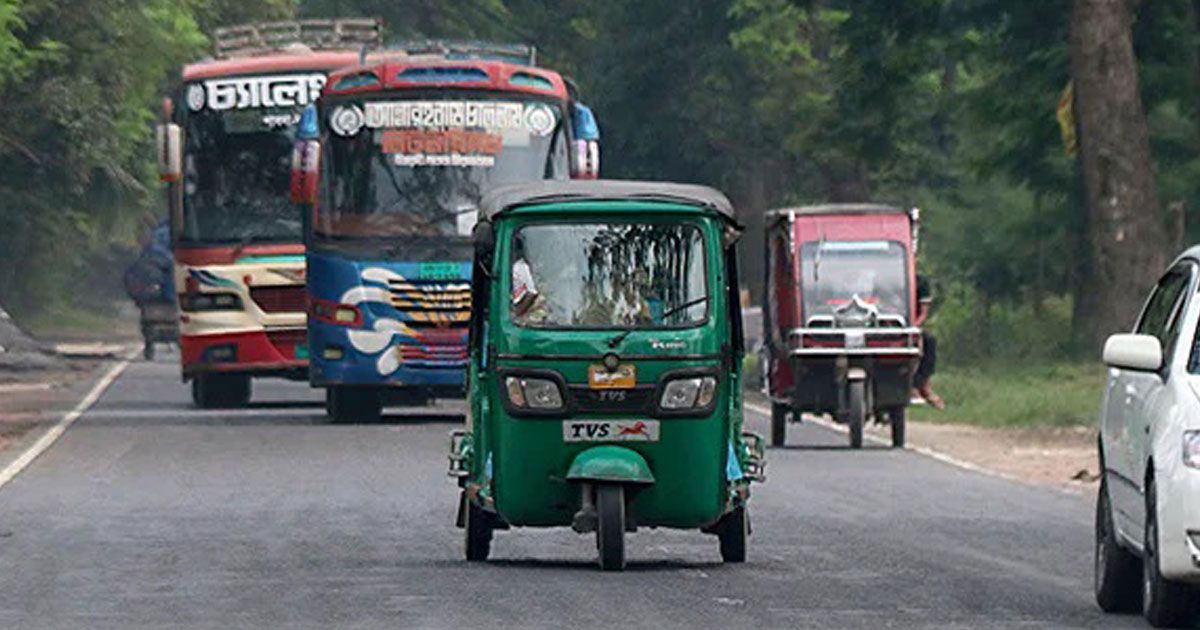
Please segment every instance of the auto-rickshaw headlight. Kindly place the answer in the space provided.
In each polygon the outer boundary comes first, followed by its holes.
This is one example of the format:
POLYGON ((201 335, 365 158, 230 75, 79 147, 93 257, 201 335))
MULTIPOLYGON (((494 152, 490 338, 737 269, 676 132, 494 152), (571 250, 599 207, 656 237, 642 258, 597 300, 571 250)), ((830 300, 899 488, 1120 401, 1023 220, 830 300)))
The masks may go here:
POLYGON ((506 388, 509 399, 515 407, 522 408, 526 407, 526 401, 520 377, 508 377, 506 380, 506 388))
POLYGON ((664 388, 659 405, 663 410, 672 411, 688 410, 707 407, 712 401, 716 387, 716 378, 709 376, 699 376, 676 379, 668 382, 664 388))
POLYGON ((552 380, 539 378, 511 376, 506 378, 505 383, 509 400, 513 406, 519 409, 527 409, 539 411, 554 411, 564 408, 563 395, 557 383, 552 380))
POLYGON ((522 383, 527 403, 530 408, 543 411, 561 409, 563 405, 562 395, 557 384, 550 380, 531 378, 525 378, 522 383))

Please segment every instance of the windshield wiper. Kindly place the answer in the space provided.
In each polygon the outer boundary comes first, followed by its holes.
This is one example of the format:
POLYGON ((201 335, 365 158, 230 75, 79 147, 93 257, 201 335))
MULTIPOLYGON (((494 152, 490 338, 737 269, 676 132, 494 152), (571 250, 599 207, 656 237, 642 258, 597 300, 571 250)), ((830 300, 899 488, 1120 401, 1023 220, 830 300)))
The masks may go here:
POLYGON ((706 303, 709 299, 708 295, 703 297, 697 298, 683 304, 674 307, 663 312, 661 316, 664 319, 680 311, 702 303, 706 303))
MULTIPOLYGON (((663 312, 661 318, 663 319, 680 311, 702 303, 706 303, 709 299, 707 295, 674 307, 663 312)), ((639 329, 635 326, 623 330, 608 341, 608 347, 614 348, 624 341, 631 333, 639 329)))
POLYGON ((638 329, 635 327, 630 327, 619 333, 608 341, 608 346, 611 348, 615 348, 629 336, 633 332, 638 329))

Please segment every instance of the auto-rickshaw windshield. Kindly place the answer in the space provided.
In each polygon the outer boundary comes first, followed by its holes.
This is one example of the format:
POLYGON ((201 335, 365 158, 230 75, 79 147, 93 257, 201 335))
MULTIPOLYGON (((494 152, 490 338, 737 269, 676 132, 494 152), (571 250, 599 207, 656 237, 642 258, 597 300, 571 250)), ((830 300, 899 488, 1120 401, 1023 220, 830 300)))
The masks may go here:
POLYGON ((900 243, 889 241, 865 241, 853 242, 821 241, 804 244, 801 249, 801 287, 805 321, 811 323, 812 317, 833 315, 838 308, 847 305, 856 297, 863 303, 875 306, 880 314, 904 316, 908 311, 907 261, 904 248, 900 243))
POLYGON ((685 223, 606 223, 572 224, 557 223, 528 225, 517 231, 513 238, 511 261, 512 286, 511 312, 514 323, 525 327, 593 329, 675 328, 696 326, 706 321, 708 309, 707 267, 703 234, 698 225, 685 223))

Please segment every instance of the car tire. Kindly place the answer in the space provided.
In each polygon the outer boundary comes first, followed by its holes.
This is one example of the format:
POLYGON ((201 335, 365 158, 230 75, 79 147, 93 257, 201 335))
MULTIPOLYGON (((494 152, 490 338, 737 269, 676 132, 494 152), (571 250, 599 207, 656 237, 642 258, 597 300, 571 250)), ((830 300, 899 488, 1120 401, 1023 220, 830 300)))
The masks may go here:
POLYGON ((464 492, 463 496, 464 534, 465 559, 470 562, 482 562, 487 560, 490 554, 490 548, 493 536, 490 515, 467 497, 464 492))
POLYGON ((740 506, 731 512, 724 516, 718 535, 722 560, 726 563, 742 563, 746 561, 747 555, 747 541, 749 533, 749 516, 748 509, 744 506, 740 506))
POLYGON ((600 568, 605 571, 622 571, 625 567, 625 513, 624 490, 623 486, 612 484, 604 484, 596 487, 597 531, 597 539, 600 568))
POLYGON ((1190 628, 1196 623, 1199 603, 1195 589, 1189 585, 1168 580, 1162 577, 1159 562, 1159 537, 1156 504, 1156 486, 1152 478, 1147 482, 1146 495, 1146 518, 1143 560, 1143 616, 1152 626, 1158 628, 1190 628))
POLYGON ((1095 523, 1094 589, 1096 602, 1103 611, 1110 613, 1137 613, 1142 606, 1141 561, 1131 552, 1121 547, 1117 541, 1106 482, 1102 481, 1097 496, 1095 523))
POLYGON ((861 449, 863 445, 864 429, 866 418, 866 383, 861 380, 855 380, 848 384, 847 398, 848 414, 847 421, 849 429, 850 445, 852 449, 861 449))
POLYGON ((792 412, 790 406, 786 404, 776 403, 772 403, 771 428, 771 447, 783 447, 786 443, 787 425, 789 417, 792 412))

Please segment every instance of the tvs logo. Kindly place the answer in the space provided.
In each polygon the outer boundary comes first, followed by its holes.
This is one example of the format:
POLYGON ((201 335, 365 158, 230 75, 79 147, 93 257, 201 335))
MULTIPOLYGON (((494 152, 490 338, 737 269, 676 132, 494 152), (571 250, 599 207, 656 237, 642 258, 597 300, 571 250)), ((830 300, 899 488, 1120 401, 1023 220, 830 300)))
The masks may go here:
POLYGON ((658 421, 651 420, 643 421, 584 421, 568 420, 563 422, 563 442, 658 442, 660 435, 660 426, 658 421))
POLYGON ((356 105, 350 105, 336 107, 329 117, 329 125, 331 130, 338 135, 344 137, 352 137, 358 134, 364 127, 366 123, 364 111, 356 105))

